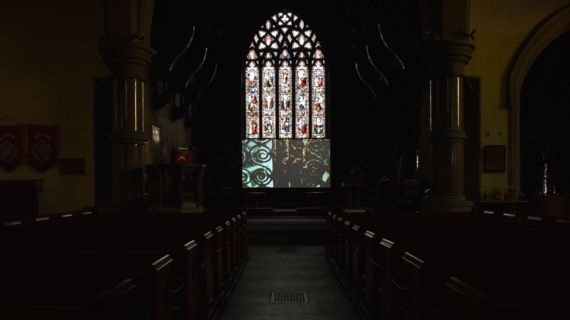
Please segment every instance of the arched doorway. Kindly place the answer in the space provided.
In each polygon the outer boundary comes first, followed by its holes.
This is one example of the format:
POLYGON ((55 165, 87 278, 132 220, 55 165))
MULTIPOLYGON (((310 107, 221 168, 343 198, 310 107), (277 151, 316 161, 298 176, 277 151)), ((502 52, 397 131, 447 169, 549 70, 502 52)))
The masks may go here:
POLYGON ((531 67, 534 62, 547 46, 562 35, 570 31, 570 3, 558 9, 544 19, 532 30, 527 38, 521 45, 519 50, 514 57, 505 77, 505 95, 509 112, 509 133, 508 156, 508 184, 514 187, 516 193, 521 192, 522 188, 521 174, 522 170, 521 161, 521 96, 523 84, 531 67))
POLYGON ((520 123, 522 187, 522 191, 527 194, 550 193, 570 193, 570 171, 568 167, 570 160, 570 150, 567 146, 570 135, 570 127, 568 121, 570 114, 570 62, 568 58, 570 54, 570 31, 555 40, 539 55, 530 68, 522 87, 521 98, 520 123), (546 182, 544 176, 546 163, 546 182))

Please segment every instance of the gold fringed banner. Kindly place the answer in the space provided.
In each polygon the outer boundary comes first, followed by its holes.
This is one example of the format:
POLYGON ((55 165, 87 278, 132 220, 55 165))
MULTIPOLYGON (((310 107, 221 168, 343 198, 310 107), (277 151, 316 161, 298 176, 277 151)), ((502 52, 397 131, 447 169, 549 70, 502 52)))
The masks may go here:
POLYGON ((55 125, 28 125, 28 163, 39 171, 43 173, 55 165, 57 157, 59 133, 59 127, 55 125))
POLYGON ((0 125, 0 165, 4 170, 9 171, 13 170, 21 163, 22 159, 23 146, 22 131, 22 125, 0 125))

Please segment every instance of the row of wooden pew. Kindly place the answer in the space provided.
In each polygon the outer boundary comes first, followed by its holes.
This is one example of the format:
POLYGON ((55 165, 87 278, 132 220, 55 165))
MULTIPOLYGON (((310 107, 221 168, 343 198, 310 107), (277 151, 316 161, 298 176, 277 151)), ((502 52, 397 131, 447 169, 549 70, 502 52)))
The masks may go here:
POLYGON ((242 212, 237 214, 226 211, 210 210, 201 213, 185 214, 176 213, 102 214, 79 212, 5 222, 0 228, 0 319, 103 319, 132 320, 211 319, 216 315, 247 259, 247 215, 242 212))
POLYGON ((570 224, 564 220, 544 221, 539 217, 530 215, 525 218, 519 216, 482 213, 433 215, 414 213, 363 213, 333 212, 328 214, 329 237, 327 247, 327 255, 339 278, 365 318, 389 320, 394 319, 418 320, 423 319, 570 319, 570 307, 568 303, 570 283, 570 224))

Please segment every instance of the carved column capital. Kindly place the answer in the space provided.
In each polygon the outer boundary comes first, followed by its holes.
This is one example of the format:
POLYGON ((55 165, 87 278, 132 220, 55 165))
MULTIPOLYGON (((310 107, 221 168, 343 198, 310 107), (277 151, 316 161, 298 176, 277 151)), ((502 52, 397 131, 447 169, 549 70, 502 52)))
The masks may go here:
POLYGON ((475 46, 470 38, 452 39, 443 39, 431 38, 423 41, 422 46, 425 58, 432 76, 439 76, 443 75, 452 76, 462 76, 465 67, 471 59, 475 46))
POLYGON ((102 40, 100 48, 101 54, 105 63, 111 71, 111 76, 116 77, 135 78, 148 81, 149 75, 148 68, 150 65, 154 52, 150 47, 146 47, 141 40, 139 40, 135 36, 133 39, 121 41, 114 41, 102 40))

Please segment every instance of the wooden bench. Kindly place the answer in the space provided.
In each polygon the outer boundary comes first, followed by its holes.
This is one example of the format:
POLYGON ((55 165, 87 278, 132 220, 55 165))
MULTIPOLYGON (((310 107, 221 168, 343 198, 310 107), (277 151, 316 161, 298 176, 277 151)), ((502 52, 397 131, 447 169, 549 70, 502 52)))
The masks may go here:
MULTIPOLYGON (((108 272, 121 270, 132 276, 138 262, 143 256, 161 253, 169 254, 174 260, 170 259, 168 267, 172 272, 161 285, 164 289, 165 299, 160 299, 170 304, 165 312, 181 314, 184 319, 206 319, 211 317, 218 306, 222 292, 234 277, 239 265, 245 260, 247 252, 246 231, 247 214, 232 214, 219 211, 193 215, 167 214, 114 215, 67 214, 39 220, 25 221, 2 227, 0 231, 0 249, 9 251, 16 259, 8 263, 0 262, 0 270, 7 272, 38 272, 75 271, 79 268, 97 267, 93 272, 108 272), (52 254, 50 258, 39 252, 38 248, 52 254), (218 238, 211 232, 217 225, 218 238), (27 265, 29 269, 25 271, 18 269, 27 265), (43 258, 45 263, 32 263, 43 258), (69 257, 69 262, 62 261, 65 257, 69 257), (99 258, 108 262, 97 262, 99 258)), ((138 282, 145 277, 133 276, 129 282, 148 293, 149 286, 138 282)), ((170 318, 170 316, 160 316, 160 318, 170 318)))
MULTIPOLYGON (((444 288, 449 287, 450 272, 459 268, 469 268, 473 270, 483 270, 491 268, 505 268, 511 270, 522 267, 528 270, 539 270, 543 264, 550 268, 570 267, 570 258, 567 252, 567 234, 558 230, 570 231, 569 225, 559 224, 555 226, 530 214, 523 216, 477 214, 448 216, 444 215, 427 217, 414 214, 354 214, 346 215, 331 213, 328 219, 330 237, 337 237, 328 241, 327 253, 343 278, 348 271, 353 281, 351 291, 358 292, 364 290, 365 294, 360 296, 364 304, 376 309, 376 313, 384 319, 406 318, 410 319, 431 318, 428 310, 435 311, 435 305, 445 297, 444 288), (346 269, 347 260, 342 258, 345 249, 351 250, 350 268, 346 269), (363 232, 345 232, 348 225, 356 226, 355 230, 366 230, 363 232), (350 222, 343 226, 344 220, 350 222)), ((536 285, 529 290, 542 290, 536 285)), ((535 305, 533 310, 538 310, 539 306, 535 305)))
POLYGON ((51 271, 24 272, 18 271, 0 271, 0 280, 3 284, 0 288, 0 318, 7 319, 119 319, 125 320, 139 315, 154 318, 143 290, 135 285, 133 281, 116 273, 111 274, 91 271, 51 271))

